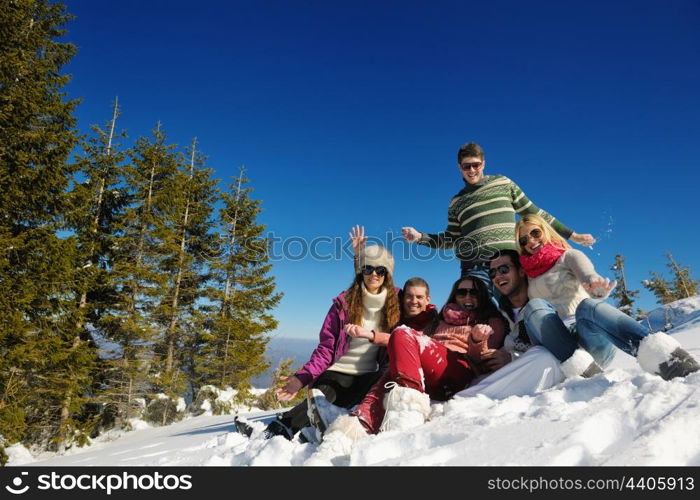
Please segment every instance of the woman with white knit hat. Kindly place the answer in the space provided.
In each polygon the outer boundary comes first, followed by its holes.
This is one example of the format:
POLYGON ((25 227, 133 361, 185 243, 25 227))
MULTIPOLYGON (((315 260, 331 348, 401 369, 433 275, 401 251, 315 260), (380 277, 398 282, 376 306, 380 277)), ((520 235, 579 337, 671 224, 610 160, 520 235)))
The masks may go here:
MULTIPOLYGON (((349 288, 335 297, 319 334, 319 343, 306 364, 293 375, 287 378, 283 387, 277 390, 278 398, 282 402, 292 400, 299 391, 306 386, 320 390, 329 402, 341 407, 350 408, 358 403, 382 373, 387 361, 386 348, 390 332, 398 323, 400 315, 398 291, 393 282, 394 259, 388 250, 378 245, 364 246, 364 233, 357 225, 350 234, 357 254, 354 279, 349 288)), ((303 402, 281 414, 266 427, 265 434, 267 438, 277 435, 281 435, 291 440, 298 431, 310 424, 307 412, 307 401, 303 402)), ((236 424, 240 432, 250 435, 252 428, 244 422, 236 420, 236 424)))

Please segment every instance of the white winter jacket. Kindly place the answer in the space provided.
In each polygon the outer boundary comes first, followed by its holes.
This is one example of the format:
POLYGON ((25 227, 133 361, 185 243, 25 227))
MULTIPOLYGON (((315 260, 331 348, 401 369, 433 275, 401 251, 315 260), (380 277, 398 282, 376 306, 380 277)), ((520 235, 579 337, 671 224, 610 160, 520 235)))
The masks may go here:
MULTIPOLYGON (((562 254, 552 268, 539 276, 529 279, 528 295, 530 299, 541 298, 552 304, 561 318, 575 317, 576 309, 583 300, 591 297, 580 284, 602 279, 595 271, 593 264, 588 257, 579 250, 569 249, 562 254)), ((600 300, 607 297, 606 293, 605 296, 592 297, 600 300)))

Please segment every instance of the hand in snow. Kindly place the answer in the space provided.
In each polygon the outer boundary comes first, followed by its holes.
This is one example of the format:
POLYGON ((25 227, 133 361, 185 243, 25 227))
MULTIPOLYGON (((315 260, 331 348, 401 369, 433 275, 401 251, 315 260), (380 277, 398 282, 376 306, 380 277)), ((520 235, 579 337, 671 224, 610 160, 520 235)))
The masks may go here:
POLYGON ((367 240, 365 233, 364 226, 355 225, 351 230, 349 234, 352 244, 354 254, 357 256, 359 255, 360 251, 364 246, 367 240))
POLYGON ((283 402, 288 401, 294 398, 299 390, 303 387, 302 382, 295 376, 288 377, 279 377, 286 382, 284 386, 275 390, 279 401, 283 402))
POLYGON ((511 355, 507 352, 496 349, 489 349, 481 353, 481 360, 482 364, 492 371, 498 370, 507 364, 511 361, 511 355))
POLYGON ((583 246, 590 247, 597 242, 591 234, 580 234, 573 232, 569 239, 583 246))
POLYGON ((344 326, 344 330, 348 336, 355 338, 366 338, 371 341, 374 337, 374 333, 372 331, 357 325, 352 324, 348 324, 344 326))
POLYGON ((405 239, 409 242, 411 242, 418 241, 421 237, 421 233, 414 228, 412 227, 402 227, 402 234, 405 239))
POLYGON ((590 283, 582 283, 582 286, 587 293, 593 298, 598 299, 602 299, 608 296, 609 292, 617 285, 617 281, 610 282, 609 278, 601 279, 592 280, 590 283))

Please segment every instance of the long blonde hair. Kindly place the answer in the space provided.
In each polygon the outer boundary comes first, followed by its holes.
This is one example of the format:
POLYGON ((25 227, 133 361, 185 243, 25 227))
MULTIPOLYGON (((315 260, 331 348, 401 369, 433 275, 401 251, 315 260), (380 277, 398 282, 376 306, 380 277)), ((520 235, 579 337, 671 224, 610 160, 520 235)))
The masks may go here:
POLYGON ((516 247, 519 254, 527 253, 523 247, 519 244, 520 230, 524 225, 531 225, 539 228, 542 232, 542 243, 545 244, 550 243, 563 250, 572 249, 571 245, 553 229, 549 223, 542 217, 536 214, 524 214, 517 222, 515 226, 515 237, 516 247))

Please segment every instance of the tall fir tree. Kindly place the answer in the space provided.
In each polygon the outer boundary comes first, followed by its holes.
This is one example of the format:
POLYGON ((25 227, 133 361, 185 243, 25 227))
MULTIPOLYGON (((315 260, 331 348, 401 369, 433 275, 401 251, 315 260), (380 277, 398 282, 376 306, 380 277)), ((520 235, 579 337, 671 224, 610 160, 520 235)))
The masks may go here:
POLYGON ((640 291, 629 289, 628 283, 625 274, 625 258, 620 254, 616 254, 615 258, 615 262, 610 268, 614 273, 617 285, 610 295, 617 303, 617 308, 621 311, 630 316, 639 319, 643 316, 643 312, 639 308, 635 311, 634 306, 634 302, 640 291))
POLYGON ((170 190, 177 172, 179 158, 174 145, 168 143, 166 135, 159 122, 150 137, 140 137, 130 152, 130 160, 124 168, 124 185, 128 195, 129 203, 118 219, 112 247, 113 254, 112 279, 115 289, 115 298, 110 307, 100 319, 99 328, 114 346, 109 356, 110 367, 100 399, 114 409, 117 424, 124 424, 141 410, 140 401, 152 392, 149 377, 153 363, 153 349, 159 333, 153 314, 167 282, 166 276, 158 270, 160 241, 155 236, 157 228, 163 225, 164 208, 169 202, 170 190))
MULTIPOLYGON (((87 321, 95 328, 104 310, 109 309, 114 298, 114 289, 110 273, 113 266, 113 242, 116 229, 116 222, 128 201, 122 180, 123 163, 127 155, 115 141, 120 137, 125 137, 125 133, 116 133, 117 119, 120 113, 117 99, 114 100, 112 118, 103 129, 96 125, 91 126, 93 136, 81 139, 82 153, 78 158, 78 179, 71 194, 72 204, 68 217, 68 221, 77 238, 78 250, 76 289, 78 308, 82 317, 80 327, 87 321)), ((93 340, 90 335, 91 330, 85 329, 84 338, 93 340)))
POLYGON ((229 191, 223 195, 223 205, 219 214, 219 224, 223 231, 221 254, 210 263, 214 286, 210 291, 212 303, 219 305, 217 314, 211 316, 208 323, 206 342, 200 346, 195 367, 201 384, 211 384, 221 387, 230 386, 239 390, 240 399, 246 397, 250 388, 250 378, 264 372, 269 366, 264 355, 268 340, 265 334, 278 326, 270 311, 279 303, 282 295, 275 292, 275 278, 268 275, 271 269, 268 255, 269 241, 263 234, 266 227, 256 221, 262 209, 260 201, 251 199, 252 188, 248 187, 243 167, 229 186, 229 191))
POLYGON ((216 252, 210 217, 217 197, 215 181, 211 179, 212 170, 204 168, 204 158, 197 149, 197 142, 195 138, 185 157, 181 156, 181 167, 173 179, 168 198, 162 208, 164 216, 156 230, 161 252, 159 267, 167 278, 156 314, 163 329, 163 336, 159 351, 161 363, 158 379, 159 390, 174 398, 191 382, 191 374, 184 371, 186 364, 181 355, 188 357, 184 347, 188 344, 189 323, 196 320, 196 312, 204 295, 204 286, 208 279, 206 262, 216 252))
POLYGON ((66 32, 62 29, 71 18, 62 4, 38 0, 19 0, 0 3, 0 38, 4 47, 0 65, 0 267, 0 433, 9 441, 23 440, 60 446, 81 426, 78 417, 84 401, 84 393, 91 381, 95 352, 80 338, 79 315, 73 293, 76 280, 74 266, 77 250, 76 237, 58 237, 58 231, 66 227, 64 215, 69 205, 67 190, 75 168, 67 159, 76 142, 74 110, 77 100, 67 100, 63 88, 70 79, 60 71, 75 53, 74 45, 57 41, 66 32))

